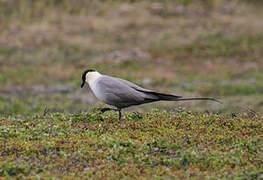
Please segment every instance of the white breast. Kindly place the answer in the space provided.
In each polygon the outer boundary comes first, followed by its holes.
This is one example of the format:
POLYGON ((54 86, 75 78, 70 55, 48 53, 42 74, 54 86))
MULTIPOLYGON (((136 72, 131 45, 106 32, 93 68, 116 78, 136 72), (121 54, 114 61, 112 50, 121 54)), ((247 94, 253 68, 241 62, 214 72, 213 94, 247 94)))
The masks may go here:
POLYGON ((100 89, 98 85, 97 84, 97 83, 99 79, 98 77, 96 80, 90 81, 88 82, 91 89, 95 95, 98 99, 104 102, 104 98, 103 94, 102 94, 100 89))

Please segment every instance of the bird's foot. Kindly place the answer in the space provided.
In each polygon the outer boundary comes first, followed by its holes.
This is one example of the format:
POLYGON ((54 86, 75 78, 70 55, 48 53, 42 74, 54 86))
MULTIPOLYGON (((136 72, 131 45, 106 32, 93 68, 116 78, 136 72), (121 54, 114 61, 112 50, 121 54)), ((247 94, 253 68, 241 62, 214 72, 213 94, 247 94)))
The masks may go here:
POLYGON ((107 111, 112 111, 110 110, 117 111, 117 109, 109 108, 101 108, 97 109, 99 110, 103 113, 107 111))
POLYGON ((99 108, 98 110, 102 111, 100 112, 103 113, 110 110, 110 108, 99 108))

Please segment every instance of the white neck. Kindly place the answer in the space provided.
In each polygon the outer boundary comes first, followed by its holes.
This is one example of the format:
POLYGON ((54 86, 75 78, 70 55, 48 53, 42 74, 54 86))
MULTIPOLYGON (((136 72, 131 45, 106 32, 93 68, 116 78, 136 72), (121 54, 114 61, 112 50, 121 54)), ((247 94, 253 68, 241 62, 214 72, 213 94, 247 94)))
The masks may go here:
POLYGON ((86 74, 86 82, 90 85, 95 81, 101 76, 102 76, 99 72, 95 71, 96 72, 90 72, 86 74))

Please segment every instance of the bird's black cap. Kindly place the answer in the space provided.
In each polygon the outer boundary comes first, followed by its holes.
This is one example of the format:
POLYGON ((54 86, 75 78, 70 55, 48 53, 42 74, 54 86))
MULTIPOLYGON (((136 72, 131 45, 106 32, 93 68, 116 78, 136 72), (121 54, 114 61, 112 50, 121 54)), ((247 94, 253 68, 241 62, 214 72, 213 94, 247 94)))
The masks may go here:
POLYGON ((86 78, 86 74, 89 72, 94 72, 97 70, 91 69, 87 69, 89 70, 85 70, 82 75, 82 81, 81 88, 83 88, 85 84, 86 78))

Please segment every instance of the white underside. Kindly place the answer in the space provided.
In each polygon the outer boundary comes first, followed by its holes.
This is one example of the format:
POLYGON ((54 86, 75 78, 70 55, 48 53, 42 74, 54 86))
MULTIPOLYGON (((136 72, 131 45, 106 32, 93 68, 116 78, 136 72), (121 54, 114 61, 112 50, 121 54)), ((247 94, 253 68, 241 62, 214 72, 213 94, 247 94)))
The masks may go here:
POLYGON ((103 101, 103 97, 101 93, 100 94, 100 89, 98 87, 96 82, 97 80, 94 81, 89 83, 89 85, 91 89, 95 95, 99 100, 103 101))
POLYGON ((104 102, 104 98, 102 97, 104 97, 97 85, 98 78, 99 79, 102 75, 100 73, 96 72, 90 72, 92 73, 88 73, 86 77, 86 81, 87 81, 91 89, 95 95, 98 99, 104 102))

